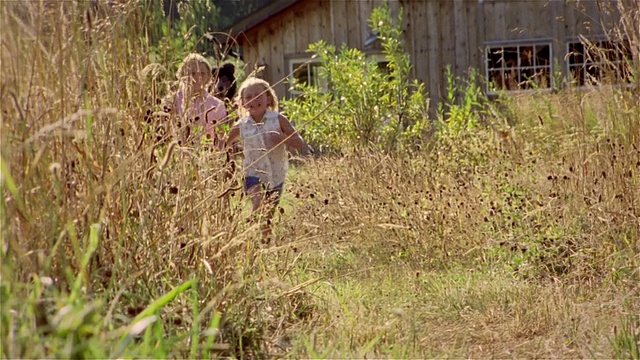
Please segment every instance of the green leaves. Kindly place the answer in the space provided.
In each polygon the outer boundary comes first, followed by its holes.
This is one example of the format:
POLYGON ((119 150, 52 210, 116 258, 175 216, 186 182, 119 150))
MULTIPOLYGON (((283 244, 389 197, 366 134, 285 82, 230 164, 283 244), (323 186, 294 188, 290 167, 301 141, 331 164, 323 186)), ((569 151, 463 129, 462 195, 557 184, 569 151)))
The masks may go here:
POLYGON ((447 66, 447 93, 446 102, 438 104, 438 129, 437 134, 440 136, 456 136, 468 130, 472 130, 478 126, 480 120, 479 118, 482 113, 487 102, 482 91, 478 85, 477 74, 475 70, 470 71, 468 79, 462 79, 458 77, 454 77, 450 66, 447 66))
MULTIPOLYGON (((430 124, 427 114, 428 103, 423 84, 409 82, 408 78, 411 67, 408 54, 404 50, 400 35, 401 28, 395 25, 391 15, 387 5, 374 9, 370 22, 372 29, 379 34, 384 51, 378 56, 368 56, 360 50, 344 46, 339 50, 323 41, 309 45, 309 52, 314 53, 322 65, 320 75, 328 79, 329 91, 325 93, 320 92, 318 88, 293 84, 295 90, 301 91, 303 95, 291 101, 283 101, 283 106, 291 119, 301 121, 315 117, 322 106, 333 99, 334 103, 322 116, 318 116, 303 129, 305 136, 319 149, 329 152, 340 152, 348 148, 375 147, 387 151, 392 151, 410 148, 418 142, 430 124)), ((398 18, 395 23, 400 24, 402 19, 398 18)))
POLYGON ((162 6, 158 6, 152 2, 143 1, 138 4, 142 20, 140 33, 145 35, 140 36, 143 41, 149 48, 150 62, 158 62, 162 60, 180 59, 189 52, 211 53, 211 42, 205 40, 205 34, 219 30, 220 11, 217 5, 209 0, 184 0, 176 3, 175 14, 166 14, 162 6))

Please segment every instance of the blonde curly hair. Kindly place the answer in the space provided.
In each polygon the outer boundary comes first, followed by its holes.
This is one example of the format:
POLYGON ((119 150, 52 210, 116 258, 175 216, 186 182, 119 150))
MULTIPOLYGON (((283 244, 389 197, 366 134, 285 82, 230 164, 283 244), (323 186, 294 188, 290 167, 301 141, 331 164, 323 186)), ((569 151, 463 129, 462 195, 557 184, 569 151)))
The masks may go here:
POLYGON ((263 89, 266 93, 268 98, 270 102, 268 109, 274 111, 278 111, 279 107, 279 102, 277 96, 275 92, 269 83, 263 79, 255 77, 248 77, 242 84, 235 97, 234 101, 240 111, 246 114, 246 111, 242 105, 242 99, 244 91, 251 86, 256 85, 262 86, 263 89))

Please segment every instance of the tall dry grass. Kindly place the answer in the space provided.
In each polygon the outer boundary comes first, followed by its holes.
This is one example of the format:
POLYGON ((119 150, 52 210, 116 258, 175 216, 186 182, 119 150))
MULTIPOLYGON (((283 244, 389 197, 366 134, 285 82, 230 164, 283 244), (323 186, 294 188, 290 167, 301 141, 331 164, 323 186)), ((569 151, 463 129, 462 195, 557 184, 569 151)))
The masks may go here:
MULTIPOLYGON (((2 125, 3 225, 5 280, 12 280, 6 287, 16 299, 29 295, 33 282, 43 276, 54 284, 55 291, 77 297, 77 283, 85 297, 109 299, 111 308, 103 322, 108 327, 122 325, 124 315, 138 315, 150 300, 158 297, 185 279, 197 277, 204 298, 212 293, 225 297, 221 292, 240 268, 248 267, 244 260, 247 228, 235 208, 230 209, 217 197, 228 186, 219 181, 223 155, 191 144, 176 145, 165 131, 164 117, 152 116, 172 77, 169 67, 180 60, 168 57, 163 64, 149 64, 143 39, 143 22, 134 3, 44 2, 6 2, 2 4, 3 49, 2 54, 2 125), (91 249, 90 229, 99 229, 99 247, 91 249), (92 259, 87 265, 82 261, 88 256, 92 259)), ((9 346, 6 356, 46 356, 46 347, 34 349, 33 353, 17 353, 9 346)), ((49 312, 56 308, 50 301, 39 302, 49 312)))
POLYGON ((636 90, 614 87, 510 98, 490 119, 491 125, 436 141, 423 151, 400 157, 373 151, 307 161, 293 167, 276 221, 277 244, 259 249, 256 226, 246 222, 247 209, 242 199, 218 199, 229 184, 221 182, 222 155, 191 143, 177 144, 161 130, 164 119, 149 115, 166 88, 174 58, 149 66, 144 43, 136 40, 144 25, 133 3, 101 5, 67 2, 2 2, 2 146, 2 351, 4 357, 215 357, 425 357, 638 357, 640 254, 640 107, 636 90))

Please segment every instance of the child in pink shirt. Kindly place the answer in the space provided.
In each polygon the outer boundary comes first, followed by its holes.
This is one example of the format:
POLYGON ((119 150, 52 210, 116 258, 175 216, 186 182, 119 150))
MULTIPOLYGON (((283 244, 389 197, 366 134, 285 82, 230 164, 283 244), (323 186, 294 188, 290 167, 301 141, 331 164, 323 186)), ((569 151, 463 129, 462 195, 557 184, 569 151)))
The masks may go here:
POLYGON ((227 117, 227 111, 224 103, 206 91, 206 87, 211 80, 211 67, 206 59, 202 56, 198 54, 189 54, 183 61, 177 73, 179 88, 172 98, 169 106, 173 114, 179 115, 179 123, 174 125, 174 136, 183 125, 189 128, 187 136, 192 135, 194 125, 202 127, 204 133, 214 141, 214 144, 219 142, 223 138, 219 125, 225 122, 227 117), (175 129, 176 125, 179 129, 175 129))

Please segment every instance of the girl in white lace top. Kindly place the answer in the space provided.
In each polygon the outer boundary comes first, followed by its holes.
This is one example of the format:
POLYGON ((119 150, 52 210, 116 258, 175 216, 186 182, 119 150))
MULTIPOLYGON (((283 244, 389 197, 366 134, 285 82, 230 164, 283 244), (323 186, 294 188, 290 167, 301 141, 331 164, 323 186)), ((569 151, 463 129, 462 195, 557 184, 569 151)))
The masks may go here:
POLYGON ((244 190, 252 201, 252 209, 254 213, 265 205, 269 206, 264 216, 265 223, 261 228, 263 239, 267 239, 271 233, 270 220, 282 193, 288 167, 288 156, 285 147, 295 148, 304 154, 312 151, 291 124, 287 118, 278 112, 278 100, 270 84, 260 78, 250 77, 240 87, 237 97, 240 119, 230 130, 225 142, 227 146, 238 140, 242 141, 244 160, 243 164, 244 172, 244 190))

